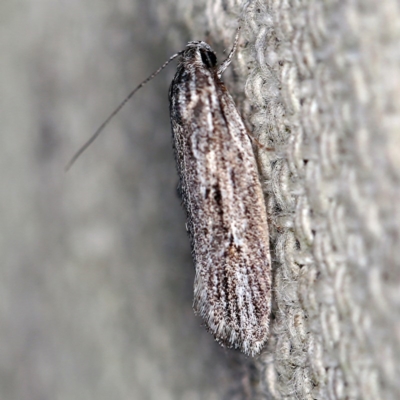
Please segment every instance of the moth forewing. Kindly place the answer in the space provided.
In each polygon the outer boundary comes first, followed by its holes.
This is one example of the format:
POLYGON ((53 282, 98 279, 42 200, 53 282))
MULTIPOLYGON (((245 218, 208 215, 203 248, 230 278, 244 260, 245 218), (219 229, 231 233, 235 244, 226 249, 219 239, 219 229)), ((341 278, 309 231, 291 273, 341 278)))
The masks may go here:
POLYGON ((194 311, 203 318, 208 329, 221 344, 237 348, 249 355, 256 355, 260 352, 268 337, 271 296, 271 276, 267 219, 264 200, 252 146, 243 122, 230 95, 220 79, 221 74, 229 64, 233 52, 218 70, 216 55, 209 45, 203 42, 190 42, 180 56, 176 74, 171 84, 169 93, 171 120, 174 142, 174 146, 183 204, 186 210, 188 229, 196 271, 194 290, 194 311))

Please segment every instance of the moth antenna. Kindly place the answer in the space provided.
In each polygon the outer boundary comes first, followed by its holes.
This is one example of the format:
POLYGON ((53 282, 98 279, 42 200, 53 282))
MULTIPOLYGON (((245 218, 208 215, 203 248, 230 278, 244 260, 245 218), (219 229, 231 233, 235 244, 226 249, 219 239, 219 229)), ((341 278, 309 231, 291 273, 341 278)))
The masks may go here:
POLYGON ((240 35, 241 26, 239 24, 239 26, 237 29, 233 46, 228 56, 224 61, 219 67, 217 73, 217 74, 220 79, 223 73, 230 64, 232 60, 233 56, 236 51, 240 35))
POLYGON ((143 81, 133 90, 129 94, 110 115, 100 126, 90 138, 86 142, 74 155, 65 167, 66 173, 72 166, 76 161, 96 139, 113 118, 125 105, 134 95, 137 91, 150 81, 157 75, 172 61, 177 57, 183 53, 183 50, 173 55, 160 67, 147 78, 143 81))

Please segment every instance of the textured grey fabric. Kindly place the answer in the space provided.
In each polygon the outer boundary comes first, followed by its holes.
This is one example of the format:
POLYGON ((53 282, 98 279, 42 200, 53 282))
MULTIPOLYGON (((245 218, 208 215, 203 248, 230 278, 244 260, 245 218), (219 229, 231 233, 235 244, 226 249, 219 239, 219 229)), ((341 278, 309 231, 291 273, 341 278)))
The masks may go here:
POLYGON ((276 317, 269 349, 271 354, 265 356, 265 387, 276 398, 317 398, 400 399, 399 360, 399 266, 400 200, 399 179, 400 44, 399 2, 389 0, 380 2, 279 2, 253 3, 246 16, 257 63, 247 81, 247 93, 253 108, 250 118, 256 126, 255 133, 276 148, 276 154, 262 154, 275 248, 275 283, 276 317))
MULTIPOLYGON (((269 346, 260 358, 258 367, 261 374, 260 397, 281 399, 400 399, 400 338, 399 334, 400 274, 399 262, 400 206, 400 5, 396 0, 373 1, 272 1, 250 1, 244 15, 243 45, 235 62, 237 78, 228 80, 240 103, 253 133, 262 143, 274 148, 274 152, 259 151, 259 160, 266 192, 274 254, 274 290, 275 312, 269 346), (244 80, 247 98, 244 102, 239 93, 244 80)), ((231 27, 240 12, 241 2, 207 2, 205 24, 211 38, 227 45, 232 37, 231 27)), ((189 28, 202 12, 193 10, 187 18, 189 28)), ((197 34, 198 24, 191 30, 197 34)))
POLYGON ((252 369, 251 361, 232 351, 221 350, 191 311, 193 272, 184 225, 184 216, 175 193, 176 177, 172 156, 167 104, 167 89, 174 67, 145 87, 66 176, 62 165, 132 87, 189 40, 206 39, 219 53, 230 48, 243 2, 202 0, 52 2, 52 0, 1 2, 2 27, 0 68, 2 161, 1 222, 0 399, 230 399, 239 398, 308 399, 400 399, 400 314, 400 245, 400 7, 397 0, 331 1, 250 1, 245 11, 241 44, 232 68, 223 76, 254 136, 276 151, 259 150, 259 163, 267 200, 273 248, 274 310, 269 344, 252 369))
POLYGON ((254 4, 247 17, 252 21, 257 66, 252 72, 247 85, 249 97, 260 93, 260 76, 266 84, 264 98, 254 104, 256 111, 251 117, 257 121, 257 132, 264 133, 277 149, 276 155, 268 158, 272 169, 264 169, 270 192, 271 226, 275 228, 276 261, 275 286, 277 314, 270 347, 274 359, 266 366, 266 387, 276 398, 321 398, 395 399, 400 397, 399 372, 399 336, 395 333, 399 322, 399 180, 399 128, 400 94, 399 43, 400 39, 399 6, 395 1, 371 2, 311 2, 300 4, 254 4))

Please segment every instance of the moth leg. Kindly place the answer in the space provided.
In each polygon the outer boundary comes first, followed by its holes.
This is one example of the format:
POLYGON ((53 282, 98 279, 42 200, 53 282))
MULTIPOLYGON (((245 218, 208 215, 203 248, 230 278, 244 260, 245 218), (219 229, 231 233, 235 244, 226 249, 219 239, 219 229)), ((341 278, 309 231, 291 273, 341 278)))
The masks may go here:
POLYGON ((240 25, 237 29, 237 31, 235 37, 234 44, 228 56, 219 67, 217 73, 218 78, 222 78, 221 77, 223 73, 230 64, 232 60, 233 56, 236 51, 239 39, 241 26, 240 25))
POLYGON ((275 148, 271 147, 268 147, 264 145, 256 138, 246 129, 246 131, 247 135, 252 143, 252 144, 261 149, 267 151, 275 151, 275 148))

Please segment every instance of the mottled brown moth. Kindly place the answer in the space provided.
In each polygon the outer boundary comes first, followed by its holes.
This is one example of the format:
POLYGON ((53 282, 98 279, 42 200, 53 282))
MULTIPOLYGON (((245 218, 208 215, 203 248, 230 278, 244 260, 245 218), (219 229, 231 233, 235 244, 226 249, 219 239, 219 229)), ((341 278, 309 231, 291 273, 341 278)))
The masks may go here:
POLYGON ((238 42, 238 33, 233 48, 225 61, 218 68, 216 54, 207 43, 200 41, 189 42, 184 50, 174 55, 160 68, 133 91, 71 160, 68 168, 98 135, 109 121, 132 96, 141 87, 155 76, 173 59, 179 56, 177 71, 169 89, 170 114, 176 163, 179 176, 179 187, 187 217, 187 230, 189 235, 196 272, 194 287, 194 312, 203 318, 207 328, 222 345, 238 348, 247 355, 255 356, 260 352, 268 337, 271 300, 271 274, 267 218, 263 194, 251 141, 244 124, 231 96, 221 80, 221 75, 230 64, 238 42))

